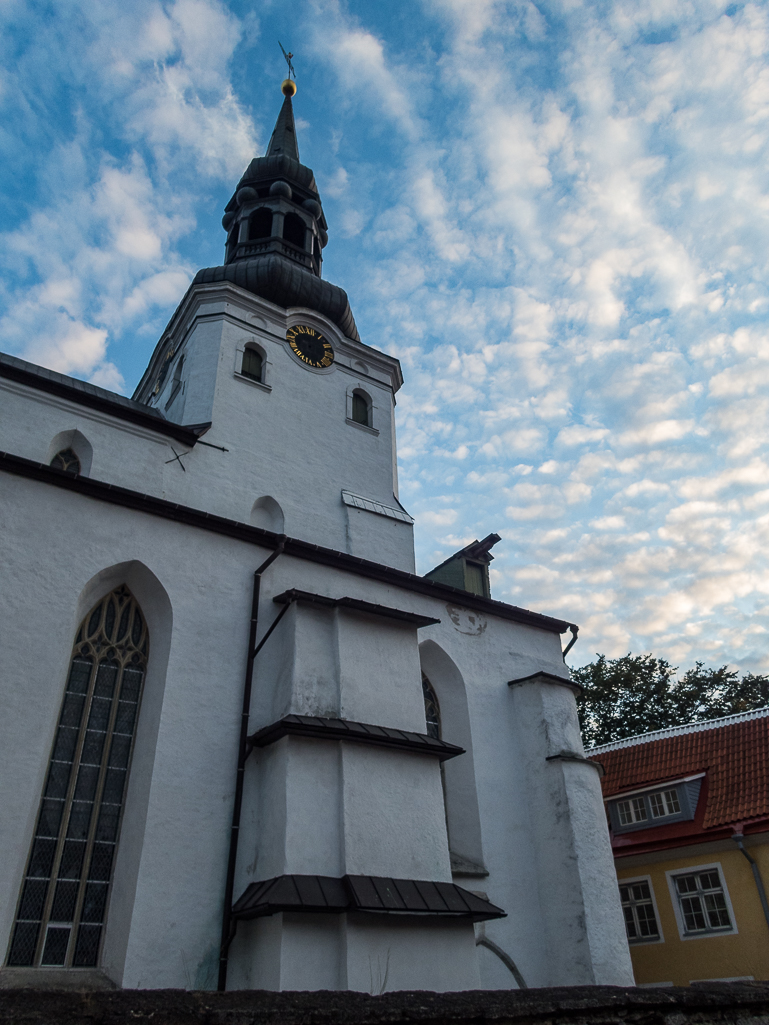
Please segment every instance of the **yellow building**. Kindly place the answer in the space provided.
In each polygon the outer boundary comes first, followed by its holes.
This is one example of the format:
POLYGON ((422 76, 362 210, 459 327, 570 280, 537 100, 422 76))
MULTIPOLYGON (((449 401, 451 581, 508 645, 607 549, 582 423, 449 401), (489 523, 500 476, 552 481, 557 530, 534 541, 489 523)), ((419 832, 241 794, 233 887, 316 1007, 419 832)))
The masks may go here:
POLYGON ((769 909, 764 881, 769 881, 769 707, 761 710, 629 738, 591 750, 590 755, 604 766, 603 786, 623 910, 637 985, 683 985, 706 980, 769 979, 769 909))

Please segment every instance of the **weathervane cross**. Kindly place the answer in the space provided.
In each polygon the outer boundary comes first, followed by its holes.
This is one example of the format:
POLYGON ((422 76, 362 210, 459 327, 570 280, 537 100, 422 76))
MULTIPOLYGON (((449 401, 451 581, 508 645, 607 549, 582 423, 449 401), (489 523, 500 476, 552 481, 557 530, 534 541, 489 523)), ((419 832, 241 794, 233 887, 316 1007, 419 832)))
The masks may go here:
POLYGON ((289 78, 293 77, 295 79, 296 77, 293 65, 292 63, 293 53, 289 52, 287 53, 280 42, 279 40, 279 45, 286 61, 288 66, 289 78))

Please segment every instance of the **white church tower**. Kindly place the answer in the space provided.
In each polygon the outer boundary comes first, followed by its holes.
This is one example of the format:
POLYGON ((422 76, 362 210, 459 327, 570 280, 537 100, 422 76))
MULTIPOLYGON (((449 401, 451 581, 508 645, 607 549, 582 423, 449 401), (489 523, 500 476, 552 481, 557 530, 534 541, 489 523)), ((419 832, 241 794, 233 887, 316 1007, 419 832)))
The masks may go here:
POLYGON ((469 545, 425 577, 414 574, 413 521, 398 500, 393 405, 402 380, 398 361, 361 342, 345 291, 320 277, 327 227, 312 171, 299 160, 291 98, 296 86, 286 80, 283 105, 265 156, 252 160, 225 210, 226 262, 198 273, 158 344, 132 400, 0 354, 3 587, 0 608, 5 634, 0 660, 4 714, 0 723, 0 941, 7 949, 0 984, 310 990, 454 990, 633 982, 596 765, 585 757, 560 636, 574 625, 491 599, 488 568, 497 534, 469 545))

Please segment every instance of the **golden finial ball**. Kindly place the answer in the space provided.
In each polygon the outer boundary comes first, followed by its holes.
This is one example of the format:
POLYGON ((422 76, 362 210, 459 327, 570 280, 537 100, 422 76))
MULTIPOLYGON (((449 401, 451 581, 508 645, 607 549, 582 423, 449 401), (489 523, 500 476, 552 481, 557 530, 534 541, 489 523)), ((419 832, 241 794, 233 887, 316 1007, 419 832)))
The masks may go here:
POLYGON ((297 87, 295 81, 287 78, 282 83, 281 90, 284 95, 288 97, 293 97, 297 91, 297 87))

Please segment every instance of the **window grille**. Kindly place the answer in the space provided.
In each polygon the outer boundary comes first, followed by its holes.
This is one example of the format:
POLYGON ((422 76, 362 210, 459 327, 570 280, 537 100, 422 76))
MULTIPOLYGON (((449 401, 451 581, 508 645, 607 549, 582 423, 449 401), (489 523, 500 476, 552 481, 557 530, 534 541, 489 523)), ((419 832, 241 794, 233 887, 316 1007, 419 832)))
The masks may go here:
POLYGON ((352 421, 366 426, 370 426, 369 415, 369 405, 365 396, 359 392, 354 392, 352 398, 352 421))
POLYGON ((138 605, 124 585, 101 600, 83 621, 77 634, 66 688, 10 946, 8 965, 19 966, 87 967, 97 965, 136 722, 148 654, 148 631, 138 605))
POLYGON ((732 930, 732 925, 718 869, 710 869, 706 871, 674 876, 675 886, 686 934, 702 934, 732 930))
POLYGON ((254 380, 261 382, 263 370, 263 356, 254 348, 248 347, 244 349, 241 367, 241 374, 254 380))
POLYGON ((58 452, 51 461, 50 466, 78 475, 81 471, 81 466, 80 461, 75 452, 70 448, 58 452))
POLYGON ((628 825, 635 822, 644 821, 648 819, 645 803, 643 798, 637 798, 630 800, 618 802, 617 809, 620 821, 622 825, 628 825))
POLYGON ((674 785, 668 784, 665 789, 656 789, 609 801, 607 808, 612 829, 616 832, 653 828, 673 822, 694 819, 702 780, 697 778, 686 779, 674 785))
POLYGON ((678 814, 681 810, 680 804, 676 790, 670 790, 650 795, 649 800, 652 816, 656 818, 678 814))
POLYGON ((630 942, 638 942, 656 940, 660 938, 650 887, 648 881, 637 881, 626 884, 620 884, 620 896, 626 927, 627 937, 630 942))
POLYGON ((428 678, 423 673, 422 678, 422 684, 425 708, 426 727, 426 731, 428 735, 437 739, 441 739, 441 727, 440 708, 436 694, 428 678))

